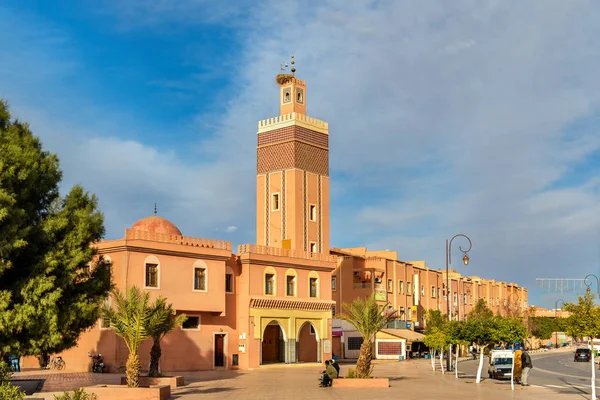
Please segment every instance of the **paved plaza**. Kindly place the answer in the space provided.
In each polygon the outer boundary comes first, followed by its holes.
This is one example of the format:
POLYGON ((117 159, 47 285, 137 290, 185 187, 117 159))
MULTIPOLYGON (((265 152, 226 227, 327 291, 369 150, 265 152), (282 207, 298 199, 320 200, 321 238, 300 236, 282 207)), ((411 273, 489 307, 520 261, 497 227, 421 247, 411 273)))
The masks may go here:
MULTIPOLYGON (((390 389, 353 389, 319 388, 317 378, 322 367, 314 365, 285 366, 248 371, 215 371, 183 373, 187 385, 172 392, 172 398, 213 400, 238 399, 324 399, 365 400, 366 395, 372 399, 426 399, 443 398, 449 400, 464 400, 465 398, 477 400, 526 399, 538 398, 549 399, 581 399, 582 395, 560 393, 540 387, 523 388, 517 385, 514 392, 510 390, 510 386, 493 380, 487 380, 478 385, 474 384, 474 377, 467 375, 455 380, 454 374, 442 375, 438 372, 432 372, 429 360, 413 360, 409 361, 377 363, 374 372, 374 376, 390 377, 390 389)), ((52 399, 61 391, 103 383, 117 384, 123 374, 59 373, 48 371, 29 371, 14 375, 16 379, 44 379, 42 391, 30 397, 52 399)), ((341 371, 343 376, 352 365, 341 365, 341 371)))

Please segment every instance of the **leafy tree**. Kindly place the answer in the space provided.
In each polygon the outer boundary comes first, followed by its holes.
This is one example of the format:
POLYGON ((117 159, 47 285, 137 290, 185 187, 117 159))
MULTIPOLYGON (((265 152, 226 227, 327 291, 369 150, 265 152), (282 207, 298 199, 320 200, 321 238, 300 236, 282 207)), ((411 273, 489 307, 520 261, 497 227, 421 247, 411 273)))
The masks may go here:
POLYGON ((445 350, 449 344, 449 340, 446 332, 442 328, 434 327, 429 329, 424 339, 424 344, 428 347, 433 351, 431 355, 432 363, 432 368, 435 372, 435 355, 438 351, 440 355, 440 364, 442 373, 444 373, 443 360, 443 354, 445 350))
POLYGON ((162 352, 160 344, 163 338, 177 327, 181 326, 188 317, 184 314, 176 316, 171 304, 167 304, 165 298, 159 297, 152 306, 152 315, 147 321, 146 331, 153 340, 153 345, 150 352, 151 360, 148 375, 152 377, 159 377, 159 363, 162 352))
POLYGON ((494 316, 493 312, 488 308, 484 300, 480 299, 472 310, 469 313, 466 322, 465 320, 463 338, 471 343, 475 343, 480 348, 480 360, 477 375, 476 383, 481 382, 481 373, 483 366, 483 353, 485 349, 492 344, 493 344, 497 337, 497 332, 498 328, 497 324, 497 320, 494 316))
POLYGON ((447 336, 447 340, 450 345, 455 345, 456 350, 455 359, 455 377, 458 378, 458 364, 459 352, 460 346, 465 346, 471 343, 466 336, 465 321, 460 321, 454 320, 448 322, 444 327, 447 336))
POLYGON ((442 314, 440 310, 431 309, 426 311, 424 316, 426 327, 426 332, 433 328, 442 328, 447 321, 447 319, 444 314, 442 314))
POLYGON ((150 335, 146 328, 153 316, 154 310, 150 305, 149 300, 149 293, 143 292, 135 286, 129 289, 125 294, 117 289, 113 289, 112 298, 116 309, 106 304, 103 310, 104 317, 110 320, 111 327, 115 332, 119 336, 123 339, 129 351, 126 367, 127 383, 128 387, 138 387, 141 367, 138 352, 141 345, 150 335))
POLYGON ((551 338, 554 332, 563 332, 566 328, 566 318, 537 317, 532 317, 531 319, 532 327, 531 334, 539 339, 546 340, 551 338))
MULTIPOLYGON (((600 337, 600 307, 596 306, 594 302, 595 296, 590 293, 589 288, 588 291, 584 296, 580 296, 577 304, 571 303, 565 303, 563 308, 572 314, 566 320, 567 333, 573 337, 582 338, 588 338, 593 345, 593 339, 600 337)), ((595 352, 592 345, 591 360, 592 378, 591 376, 592 398, 596 399, 595 376, 595 352)))
POLYGON ((355 298, 352 303, 343 305, 345 312, 340 318, 350 323, 363 338, 363 342, 360 348, 355 374, 357 378, 369 378, 372 372, 372 368, 371 364, 372 358, 372 345, 375 335, 389 324, 389 323, 397 318, 397 311, 390 312, 386 312, 388 304, 378 305, 374 295, 365 298, 355 298))
MULTIPOLYGON (((496 317, 495 326, 495 342, 510 343, 521 342, 528 334, 524 321, 521 317, 496 317)), ((513 358, 511 368, 511 387, 514 391, 515 361, 516 353, 513 350, 513 358)))
POLYGON ((91 244, 100 240, 104 235, 103 216, 97 209, 97 198, 75 185, 63 199, 59 195, 59 186, 62 176, 57 157, 43 149, 40 140, 31 133, 28 124, 11 119, 7 103, 0 101, 0 357, 5 358, 10 352, 25 355, 38 355, 42 353, 56 353, 75 345, 81 333, 98 321, 101 304, 110 289, 110 267, 97 253, 91 244))

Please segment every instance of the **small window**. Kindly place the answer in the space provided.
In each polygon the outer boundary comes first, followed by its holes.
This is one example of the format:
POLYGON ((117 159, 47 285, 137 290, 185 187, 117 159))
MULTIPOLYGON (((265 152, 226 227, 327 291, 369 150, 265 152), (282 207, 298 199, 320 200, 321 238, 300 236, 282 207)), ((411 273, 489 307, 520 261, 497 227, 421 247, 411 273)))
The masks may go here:
POLYGON ((311 221, 315 221, 317 220, 317 216, 316 207, 315 205, 310 205, 309 209, 309 213, 310 219, 311 221))
POLYGON ((310 278, 309 282, 310 288, 310 297, 314 298, 318 297, 318 278, 310 278))
POLYGON ((387 292, 392 293, 393 291, 393 281, 392 279, 388 279, 387 282, 387 292))
POLYGON ((202 291, 206 291, 206 268, 194 268, 194 290, 202 291))
POLYGON ((332 291, 336 291, 336 280, 337 280, 336 276, 332 276, 331 283, 331 285, 332 291))
POLYGON ((280 208, 279 195, 280 194, 276 193, 272 195, 272 210, 274 211, 278 211, 280 208))
POLYGON ((441 296, 441 288, 438 288, 437 291, 437 297, 440 298, 441 296))
POLYGON ((455 292, 453 292, 453 304, 456 305, 457 305, 458 297, 457 298, 457 293, 455 292))
POLYGON ((316 243, 312 242, 310 244, 310 252, 312 253, 316 253, 317 251, 316 243))
POLYGON ((265 274, 265 294, 269 295, 273 295, 274 293, 274 286, 275 280, 274 282, 275 277, 274 274, 265 274))
POLYGON ((407 311, 407 319, 410 320, 412 319, 412 308, 409 307, 407 311))
POLYGON ((187 316, 187 320, 182 324, 182 329, 187 330, 196 330, 200 329, 200 317, 198 316, 187 316))
POLYGON ((301 104, 303 103, 303 94, 301 90, 299 89, 297 89, 297 102, 301 104))
POLYGON ((363 338, 361 337, 348 337, 348 350, 360 350, 360 348, 363 342, 363 338))
POLYGON ((233 291, 233 274, 227 273, 225 276, 225 289, 227 293, 232 293, 233 291))
POLYGON ((423 284, 421 287, 421 297, 424 297, 425 295, 425 290, 423 284))
POLYGON ((469 304, 473 304, 473 297, 471 294, 469 297, 469 304))
POLYGON ((158 265, 156 264, 146 264, 145 269, 146 267, 146 273, 145 286, 148 287, 154 287, 154 288, 158 287, 158 265))
POLYGON ((400 280, 398 283, 398 292, 402 294, 404 293, 404 286, 403 281, 400 280))
POLYGON ((335 317, 336 313, 336 306, 334 305, 332 305, 332 317, 335 317))
POLYGON ((436 290, 435 286, 432 286, 431 289, 431 297, 434 298, 436 297, 436 290))
POLYGON ((407 294, 410 295, 411 295, 411 282, 407 282, 407 294))
POLYGON ((296 277, 294 276, 288 276, 290 275, 286 276, 286 292, 287 296, 295 296, 296 277))
POLYGON ((465 304, 467 304, 467 296, 465 293, 463 296, 463 304, 467 305, 465 304))

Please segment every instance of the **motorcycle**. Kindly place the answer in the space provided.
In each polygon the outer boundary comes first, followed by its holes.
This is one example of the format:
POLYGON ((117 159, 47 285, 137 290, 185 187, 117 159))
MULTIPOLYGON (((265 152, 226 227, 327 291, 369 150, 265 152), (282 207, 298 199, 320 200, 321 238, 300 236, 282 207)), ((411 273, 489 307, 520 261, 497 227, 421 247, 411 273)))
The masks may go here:
POLYGON ((90 352, 88 352, 88 356, 91 357, 92 361, 92 372, 97 373, 102 373, 104 372, 104 368, 105 366, 103 362, 102 355, 100 354, 94 355, 90 352))

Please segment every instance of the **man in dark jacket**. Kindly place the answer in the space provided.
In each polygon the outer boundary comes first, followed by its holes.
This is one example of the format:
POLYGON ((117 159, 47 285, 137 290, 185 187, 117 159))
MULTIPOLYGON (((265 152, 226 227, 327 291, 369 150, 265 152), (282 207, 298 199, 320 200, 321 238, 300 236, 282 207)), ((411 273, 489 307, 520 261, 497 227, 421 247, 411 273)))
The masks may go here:
POLYGON ((527 382, 529 372, 533 367, 531 359, 529 354, 528 354, 524 349, 521 355, 522 370, 521 377, 521 385, 524 386, 529 386, 528 381, 527 382))

